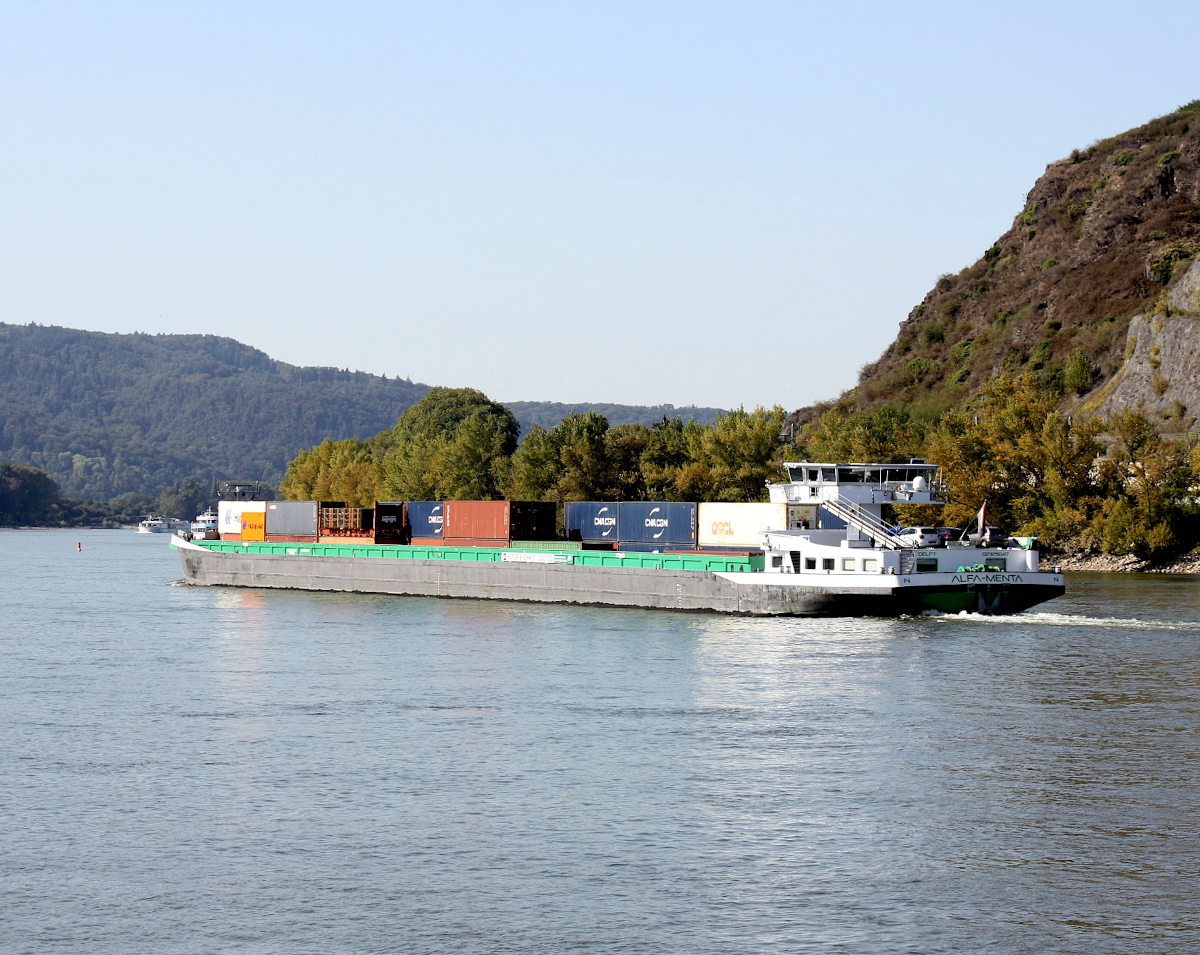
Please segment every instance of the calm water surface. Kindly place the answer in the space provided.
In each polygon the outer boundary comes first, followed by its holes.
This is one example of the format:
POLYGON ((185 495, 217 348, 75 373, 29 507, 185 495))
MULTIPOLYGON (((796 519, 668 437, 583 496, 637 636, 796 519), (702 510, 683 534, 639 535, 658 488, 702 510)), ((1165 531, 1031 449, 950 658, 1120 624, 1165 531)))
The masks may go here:
POLYGON ((730 619, 716 616, 185 587, 164 538, 123 532, 0 531, 0 951, 40 953, 227 952, 670 953, 727 952, 1186 952, 1200 948, 1200 583, 1192 577, 1070 575, 1068 597, 1021 617, 831 621, 730 619))

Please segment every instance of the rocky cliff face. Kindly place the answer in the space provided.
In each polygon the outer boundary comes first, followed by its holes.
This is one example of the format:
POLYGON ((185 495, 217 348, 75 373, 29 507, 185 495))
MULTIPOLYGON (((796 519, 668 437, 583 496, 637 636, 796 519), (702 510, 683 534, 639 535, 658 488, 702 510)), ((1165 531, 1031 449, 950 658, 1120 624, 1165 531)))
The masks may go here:
MULTIPOLYGON (((1141 127, 1097 143, 1047 167, 1008 230, 972 266, 942 278, 902 323, 898 337, 875 363, 863 369, 858 386, 838 399, 849 411, 899 403, 933 414, 962 402, 1000 374, 1032 372, 1064 395, 1064 405, 1093 412, 1140 404, 1176 416, 1200 413, 1200 317, 1200 272, 1193 264, 1200 249, 1200 104, 1199 100, 1141 127)), ((803 409, 792 417, 797 425, 812 417, 816 409, 803 409)))

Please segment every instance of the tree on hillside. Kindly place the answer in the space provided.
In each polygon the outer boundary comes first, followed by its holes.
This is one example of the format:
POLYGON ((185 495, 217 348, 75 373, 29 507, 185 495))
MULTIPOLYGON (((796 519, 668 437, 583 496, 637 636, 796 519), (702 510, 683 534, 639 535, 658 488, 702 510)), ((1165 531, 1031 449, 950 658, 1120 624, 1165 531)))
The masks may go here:
POLYGON ((58 486, 48 474, 36 468, 18 464, 0 463, 0 525, 12 526, 41 524, 51 520, 59 500, 58 486))
POLYGON ((779 437, 785 412, 779 405, 771 409, 757 408, 752 412, 739 409, 720 416, 711 426, 693 432, 689 444, 689 462, 677 478, 677 488, 685 500, 750 502, 766 500, 766 483, 781 476, 782 449, 779 437))
POLYGON ((380 481, 379 468, 369 443, 348 439, 341 441, 326 440, 315 447, 303 450, 289 463, 285 477, 280 486, 280 496, 286 500, 316 500, 343 501, 352 506, 371 506, 377 498, 380 481))
POLYGON ((519 426, 510 410, 475 389, 434 388, 421 400, 402 414, 390 434, 380 434, 377 455, 381 455, 382 493, 395 500, 498 499, 507 477, 508 459, 516 449, 519 426))
POLYGON ((693 421, 684 422, 679 418, 664 418, 649 429, 645 437, 645 446, 640 457, 640 467, 646 500, 685 500, 680 489, 680 477, 690 461, 691 447, 699 445, 699 436, 705 427, 693 421))
POLYGON ((191 520, 209 506, 216 502, 211 485, 206 486, 192 476, 165 489, 159 494, 154 510, 158 516, 191 520))
POLYGON ((941 466, 939 477, 948 485, 950 500, 943 518, 952 523, 968 523, 986 500, 990 522, 1015 533, 1041 536, 1054 545, 1082 533, 1100 493, 1092 466, 1101 449, 1096 437, 1101 425, 1093 421, 1074 421, 1055 410, 1056 397, 1040 390, 1032 375, 1015 379, 999 378, 976 406, 946 414, 929 440, 928 457, 941 466))
POLYGON ((544 430, 536 426, 513 455, 508 490, 510 497, 520 499, 570 501, 611 499, 612 491, 606 436, 609 431, 607 419, 595 412, 567 415, 555 428, 544 430))

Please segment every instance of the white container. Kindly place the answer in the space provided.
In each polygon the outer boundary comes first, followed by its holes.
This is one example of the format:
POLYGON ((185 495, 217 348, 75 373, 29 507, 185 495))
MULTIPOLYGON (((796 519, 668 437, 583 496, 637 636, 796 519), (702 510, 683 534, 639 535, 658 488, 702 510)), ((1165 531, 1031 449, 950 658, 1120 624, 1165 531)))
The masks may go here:
POLYGON ((266 501, 218 501, 218 530, 223 535, 235 535, 240 537, 242 530, 242 516, 244 512, 255 512, 266 513, 266 501))
POLYGON ((789 511, 796 506, 782 503, 725 503, 716 502, 699 504, 697 542, 700 547, 728 547, 758 549, 761 545, 762 533, 767 530, 784 530, 789 528, 789 511))

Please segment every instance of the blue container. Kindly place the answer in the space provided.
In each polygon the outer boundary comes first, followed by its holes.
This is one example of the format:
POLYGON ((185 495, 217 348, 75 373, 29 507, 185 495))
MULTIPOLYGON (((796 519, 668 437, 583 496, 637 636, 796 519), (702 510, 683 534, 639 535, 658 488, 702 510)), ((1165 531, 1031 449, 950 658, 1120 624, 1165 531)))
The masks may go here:
POLYGON ((612 502, 565 502, 564 507, 564 518, 565 532, 567 540, 591 542, 615 542, 620 540, 620 504, 612 502))
POLYGON ((697 516, 697 505, 693 503, 659 502, 622 502, 620 506, 620 527, 622 542, 694 546, 696 542, 697 516))
POLYGON ((406 509, 411 538, 442 538, 444 529, 444 508, 442 502, 407 502, 406 509))
POLYGON ((819 520, 821 529, 826 529, 841 530, 847 527, 846 521, 835 515, 823 507, 819 508, 819 520))

